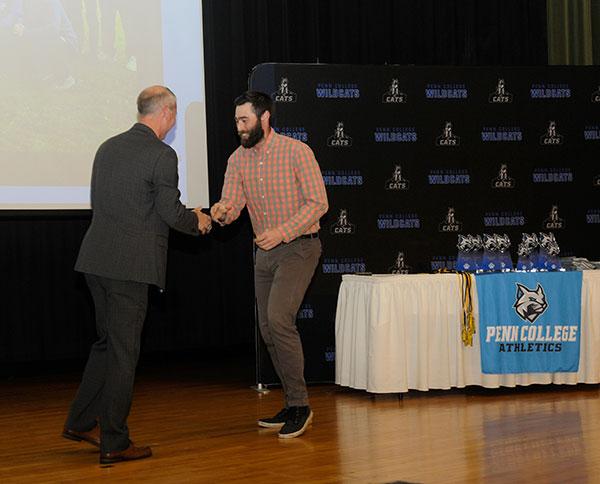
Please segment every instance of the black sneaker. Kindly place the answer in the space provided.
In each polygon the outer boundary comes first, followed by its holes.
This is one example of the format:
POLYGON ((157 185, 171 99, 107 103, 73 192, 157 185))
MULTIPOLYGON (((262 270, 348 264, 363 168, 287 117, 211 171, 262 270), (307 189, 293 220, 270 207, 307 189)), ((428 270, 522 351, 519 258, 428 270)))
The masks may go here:
POLYGON ((290 409, 285 407, 276 414, 276 415, 270 418, 263 418, 258 420, 258 424, 260 427, 271 428, 281 428, 286 422, 288 413, 290 409))
POLYGON ((300 407, 290 407, 288 413, 286 422, 279 432, 279 438, 292 438, 297 437, 303 434, 308 426, 312 421, 313 413, 309 406, 302 406, 300 407))

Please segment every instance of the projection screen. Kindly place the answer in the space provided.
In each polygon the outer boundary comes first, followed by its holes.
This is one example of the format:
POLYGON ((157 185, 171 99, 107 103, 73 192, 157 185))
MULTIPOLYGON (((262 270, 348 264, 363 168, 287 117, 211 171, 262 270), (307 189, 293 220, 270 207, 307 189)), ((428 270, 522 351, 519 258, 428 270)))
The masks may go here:
POLYGON ((208 185, 202 20, 201 0, 0 0, 0 209, 89 209, 89 187, 92 163, 96 149, 106 139, 131 127, 136 120, 136 96, 142 88, 156 84, 167 85, 178 97, 178 116, 176 126, 165 140, 177 151, 179 158, 179 185, 184 203, 190 206, 209 205, 208 185))

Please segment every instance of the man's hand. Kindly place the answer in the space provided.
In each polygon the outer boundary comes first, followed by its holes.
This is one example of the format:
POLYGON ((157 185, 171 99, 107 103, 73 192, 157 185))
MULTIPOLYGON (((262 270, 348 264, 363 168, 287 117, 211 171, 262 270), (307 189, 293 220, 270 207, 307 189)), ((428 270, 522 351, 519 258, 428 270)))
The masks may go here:
POLYGON ((211 218, 206 214, 201 211, 201 207, 193 208, 193 211, 196 215, 198 219, 198 229, 203 235, 207 234, 211 231, 212 227, 211 218))
POLYGON ((272 249, 281 244, 283 240, 283 236, 279 229, 275 228, 267 230, 258 236, 255 240, 256 244, 262 249, 267 251, 272 249))
POLYGON ((220 224, 218 225, 224 226, 226 223, 227 216, 233 207, 229 205, 227 205, 217 202, 212 206, 210 211, 213 222, 214 221, 220 224))

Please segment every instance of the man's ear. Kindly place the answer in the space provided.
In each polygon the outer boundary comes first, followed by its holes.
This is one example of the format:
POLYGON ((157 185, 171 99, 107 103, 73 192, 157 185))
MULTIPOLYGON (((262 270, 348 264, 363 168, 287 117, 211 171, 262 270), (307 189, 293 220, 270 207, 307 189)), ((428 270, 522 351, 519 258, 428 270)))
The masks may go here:
POLYGON ((261 121, 264 121, 269 122, 271 113, 269 112, 271 111, 265 111, 261 116, 261 121))

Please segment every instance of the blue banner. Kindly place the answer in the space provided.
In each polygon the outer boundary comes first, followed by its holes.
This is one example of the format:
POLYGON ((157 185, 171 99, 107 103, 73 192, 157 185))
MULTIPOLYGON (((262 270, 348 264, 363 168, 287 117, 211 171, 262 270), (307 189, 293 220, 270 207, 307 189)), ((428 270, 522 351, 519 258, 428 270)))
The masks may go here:
POLYGON ((582 272, 577 272, 503 273, 477 275, 476 279, 479 307, 479 326, 482 373, 494 374, 548 372, 577 372, 579 367, 582 272))

